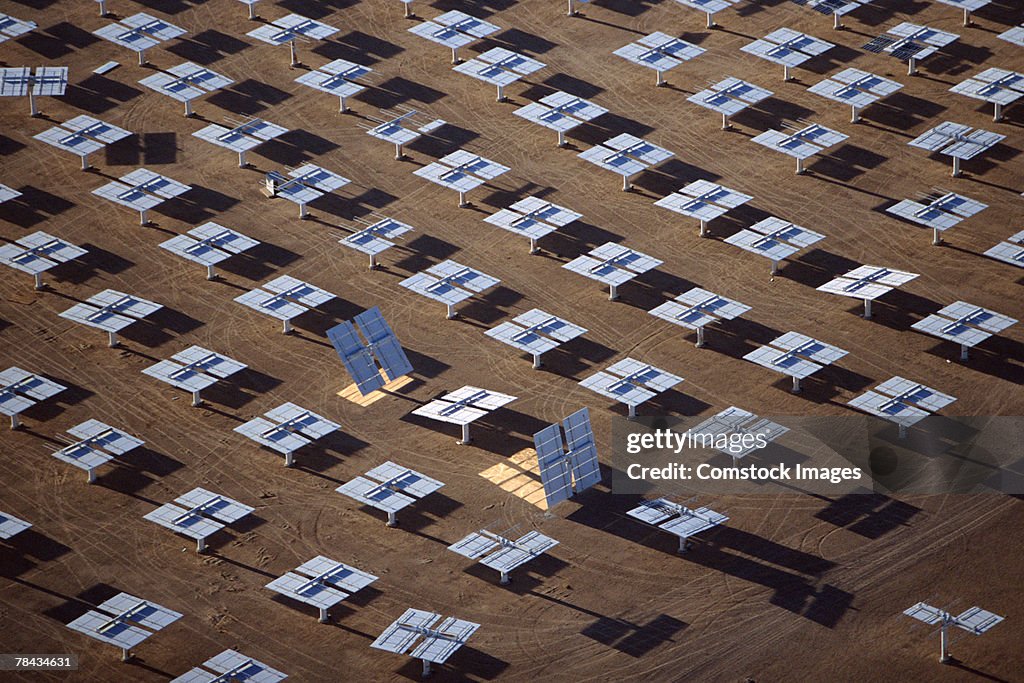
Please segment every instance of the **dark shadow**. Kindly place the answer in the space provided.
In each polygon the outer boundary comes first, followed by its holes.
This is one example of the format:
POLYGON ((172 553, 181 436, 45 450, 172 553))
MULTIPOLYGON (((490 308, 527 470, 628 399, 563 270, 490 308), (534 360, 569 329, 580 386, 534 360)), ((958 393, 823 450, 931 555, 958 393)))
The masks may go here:
POLYGON ((71 548, 45 535, 34 528, 30 528, 3 542, 10 547, 2 550, 6 558, 0 571, 0 576, 12 578, 21 574, 37 564, 56 560, 71 552, 71 548))
POLYGON ((355 98, 379 109, 391 109, 399 105, 415 102, 426 104, 432 104, 447 96, 444 92, 399 76, 393 76, 378 84, 369 87, 355 98))
MULTIPOLYGON (((394 248, 404 253, 409 252, 408 256, 392 263, 391 269, 405 271, 409 273, 417 273, 437 263, 450 258, 459 251, 458 247, 441 239, 425 234, 419 234, 418 236, 404 244, 394 248)), ((441 307, 444 305, 437 302, 437 306, 441 307)))
POLYGON ((23 228, 29 228, 52 217, 60 214, 75 206, 73 202, 30 185, 15 188, 22 195, 0 205, 0 219, 6 220, 23 228))
POLYGON ((865 148, 849 144, 843 145, 823 156, 818 157, 813 165, 815 174, 829 177, 841 182, 848 182, 870 170, 877 168, 887 161, 887 157, 875 153, 865 148))
POLYGON ((138 0, 138 3, 146 7, 168 14, 178 14, 192 8, 205 3, 207 0, 138 0))
POLYGON ((0 135, 0 155, 5 157, 10 156, 26 147, 25 144, 4 135, 0 135))
POLYGON ((271 106, 277 105, 292 97, 290 93, 253 79, 247 79, 237 83, 226 89, 221 89, 207 97, 205 101, 211 104, 240 115, 253 115, 271 106))
POLYGON ((922 509, 907 503, 893 499, 882 494, 848 494, 831 501, 828 506, 816 513, 814 517, 838 527, 842 527, 869 539, 876 539, 896 529, 909 526, 910 520, 922 509))
MULTIPOLYGON (((371 215, 397 201, 399 197, 377 188, 369 187, 367 188, 358 188, 362 192, 345 201, 348 215, 352 218, 357 218, 371 215)), ((356 188, 354 183, 346 187, 350 191, 356 188)))
POLYGON ((66 387, 64 390, 47 399, 40 401, 23 412, 21 415, 32 420, 45 421, 53 418, 63 413, 66 406, 78 405, 95 393, 62 377, 57 377, 46 373, 36 372, 37 375, 66 387))
POLYGON ((695 166, 677 158, 672 158, 659 165, 649 168, 644 172, 635 177, 632 182, 634 187, 652 193, 658 198, 668 195, 695 180, 702 179, 716 181, 721 179, 720 175, 695 166))
POLYGON ((188 61, 206 66, 214 63, 226 56, 236 54, 250 47, 249 43, 214 29, 209 29, 193 35, 185 35, 178 39, 164 49, 188 61))
POLYGON ((451 367, 450 365, 433 357, 421 353, 407 346, 403 346, 408 358, 414 369, 414 376, 430 379, 435 378, 451 367))
POLYGON ((158 480, 131 466, 117 466, 111 468, 107 468, 98 473, 95 486, 117 492, 157 507, 163 504, 154 499, 143 496, 139 493, 158 480))
POLYGON ((1010 680, 994 675, 990 674, 970 666, 962 662, 954 657, 950 657, 947 665, 968 674, 973 678, 978 678, 984 680, 991 681, 995 683, 1010 683, 1010 680))
MULTIPOLYGON (((488 42, 503 43, 505 48, 530 56, 542 55, 549 52, 558 45, 537 35, 515 28, 500 31, 488 37, 488 42)), ((492 46, 486 45, 488 49, 492 46)))
POLYGON ((521 294, 502 285, 498 286, 465 302, 457 309, 460 319, 464 321, 474 321, 485 326, 490 326, 507 315, 506 311, 501 309, 509 309, 524 298, 521 294))
POLYGON ((970 349, 968 361, 959 361, 959 344, 933 338, 939 343, 925 353, 962 365, 967 368, 1018 384, 1024 384, 1024 367, 1019 360, 1024 357, 1024 344, 1003 336, 994 336, 984 340, 981 344, 970 349))
POLYGON ((44 29, 37 29, 18 39, 18 43, 32 51, 48 59, 57 59, 100 41, 97 37, 77 26, 65 21, 63 21, 44 29))
POLYGON ((195 184, 191 186, 190 190, 172 200, 164 203, 151 210, 155 213, 175 219, 190 225, 197 225, 214 219, 221 213, 239 203, 239 199, 222 193, 216 190, 195 184))
POLYGON ((927 8, 931 3, 921 0, 901 0, 897 2, 879 2, 862 5, 843 17, 844 20, 850 19, 853 21, 843 21, 847 31, 854 32, 849 25, 856 22, 872 27, 876 27, 888 22, 899 16, 912 16, 927 8))
POLYGON ((631 17, 636 17, 642 14, 652 7, 661 4, 661 0, 597 0, 591 5, 619 14, 631 17))
MULTIPOLYGON (((262 281, 268 278, 280 268, 289 265, 298 259, 299 255, 281 247, 267 243, 261 244, 244 253, 217 264, 217 270, 243 277, 252 281, 262 281)), ((241 287, 241 291, 248 291, 252 287, 241 287)), ((220 282, 231 285, 221 278, 220 282)))
POLYGON ((637 659, 667 642, 674 642, 674 636, 684 630, 689 624, 662 613, 645 624, 635 624, 622 619, 602 617, 582 630, 581 634, 596 641, 637 659))
POLYGON ((623 133, 627 133, 642 138, 654 131, 653 127, 633 119, 615 113, 609 112, 592 122, 578 127, 569 132, 566 137, 571 140, 580 142, 586 147, 600 144, 611 138, 623 133))
MULTIPOLYGON (((821 76, 832 72, 841 67, 845 67, 861 56, 861 52, 840 44, 836 44, 830 50, 801 64, 799 68, 821 76)), ((793 70, 790 74, 796 77, 795 81, 799 83, 799 71, 793 70)), ((815 82, 820 79, 814 79, 815 82)))
POLYGON ((126 165, 131 166, 172 164, 177 162, 177 138, 175 132, 163 132, 159 133, 146 133, 134 135, 106 147, 104 150, 106 166, 126 165))
POLYGON ((80 592, 73 597, 45 591, 63 599, 62 603, 46 609, 40 612, 45 616, 64 625, 76 619, 100 604, 122 592, 123 591, 105 583, 98 583, 80 592))
POLYGON ((76 84, 69 84, 62 101, 73 107, 95 115, 102 114, 143 94, 142 90, 96 74, 92 74, 76 84))
MULTIPOLYGON (((355 30, 339 37, 333 37, 328 41, 323 41, 310 51, 328 60, 343 59, 364 65, 370 66, 382 61, 396 56, 405 50, 401 46, 378 37, 370 35, 360 30, 355 30)), ((304 3, 307 7, 312 3, 304 3)))
POLYGON ((860 113, 862 118, 899 131, 906 131, 946 111, 947 107, 939 103, 910 95, 901 90, 868 107, 860 113))

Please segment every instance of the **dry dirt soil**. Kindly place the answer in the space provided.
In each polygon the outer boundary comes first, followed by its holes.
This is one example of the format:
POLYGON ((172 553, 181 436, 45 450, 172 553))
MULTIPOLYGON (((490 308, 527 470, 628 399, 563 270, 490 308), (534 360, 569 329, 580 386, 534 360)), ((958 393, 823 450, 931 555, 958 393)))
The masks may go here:
POLYGON ((226 648, 236 648, 305 682, 418 679, 418 662, 369 648, 370 642, 410 605, 479 622, 482 628, 434 680, 901 681, 1022 680, 1024 502, 1011 496, 725 496, 700 500, 731 519, 681 558, 672 537, 624 516, 637 499, 613 495, 606 482, 547 512, 498 484, 528 464, 533 432, 586 405, 591 410, 603 463, 610 463, 610 420, 626 411, 577 384, 621 357, 634 356, 685 377, 683 385, 640 408, 643 414, 709 415, 733 404, 765 415, 850 414, 849 398, 898 373, 957 396, 949 415, 1020 415, 1024 409, 1024 325, 984 342, 964 364, 953 345, 911 330, 909 325, 959 298, 1021 319, 1021 271, 981 254, 1023 227, 1022 105, 1008 107, 1003 123, 992 122, 991 106, 947 92, 952 85, 989 65, 1024 70, 1024 51, 995 36, 1024 18, 1019 1, 996 0, 965 29, 958 10, 938 3, 879 0, 847 17, 847 31, 833 31, 830 18, 783 0, 740 3, 708 31, 701 14, 670 1, 598 0, 570 19, 561 0, 415 3, 421 18, 457 7, 498 24, 500 31, 463 51, 467 57, 499 44, 529 54, 548 67, 508 88, 509 102, 496 104, 493 87, 452 71, 447 50, 414 36, 397 0, 259 3, 265 20, 298 11, 340 28, 330 40, 298 45, 302 66, 289 68, 287 50, 252 39, 244 5, 228 0, 107 2, 118 18, 145 10, 187 29, 189 34, 150 51, 146 68, 128 51, 91 34, 106 23, 91 1, 11 0, 3 11, 38 22, 36 32, 0 46, 4 66, 69 65, 67 96, 40 100, 43 117, 30 119, 24 98, 3 98, 0 180, 23 194, 0 207, 0 237, 11 241, 41 229, 87 247, 88 256, 49 272, 42 292, 20 271, 0 271, 0 362, 44 374, 70 389, 24 414, 24 428, 3 434, 0 508, 36 525, 0 550, 0 651, 79 654, 78 673, 3 674, 15 681, 157 681, 171 679, 226 648), (416 366, 412 382, 366 406, 338 396, 351 382, 324 336, 326 329, 379 304, 416 366), (119 590, 144 597, 185 614, 122 665, 115 650, 67 629, 65 624, 119 590), (372 588, 339 606, 323 626, 309 609, 274 598, 265 583, 320 553, 380 576, 372 588), (199 485, 255 505, 255 521, 213 536, 207 555, 142 515, 199 485), (332 489, 389 458, 446 482, 442 491, 401 514, 399 529, 332 489), (494 573, 446 550, 447 545, 482 526, 539 528, 561 544, 500 587, 494 573), (297 454, 295 468, 231 430, 287 400, 339 421, 342 431, 297 454), (826 339, 850 354, 791 395, 787 380, 741 359, 745 353, 790 329, 826 339), (191 408, 187 395, 140 372, 194 343, 247 362, 249 370, 205 393, 206 406, 191 408), (145 439, 145 447, 100 470, 97 484, 50 456, 68 428, 94 417, 145 439), (528 358, 483 335, 484 329, 537 306, 590 330, 532 370, 528 358), (443 306, 400 288, 400 280, 448 257, 502 279, 499 287, 459 307, 459 319, 445 321, 443 306), (708 348, 646 311, 697 284, 754 307, 744 318, 710 330, 708 348), (515 395, 519 400, 475 426, 472 446, 456 446, 456 428, 409 416, 416 406, 467 383, 515 395), (282 336, 279 322, 232 301, 237 295, 284 273, 334 292, 339 299, 296 320, 296 333, 282 336), (769 277, 767 262, 722 242, 726 236, 768 215, 780 216, 828 236, 769 277), (120 349, 107 348, 103 334, 57 315, 107 287, 155 300, 166 308, 125 331, 120 349), (263 246, 224 264, 216 281, 158 244, 210 219, 256 238, 263 246), (616 303, 600 285, 561 268, 570 259, 610 240, 663 258, 665 265, 622 287, 616 303), (530 256, 524 240, 481 221, 485 216, 531 193, 577 210, 584 219, 541 241, 542 254, 530 256), (930 232, 888 216, 884 208, 939 186, 989 204, 933 248, 930 232), (937 663, 938 635, 900 614, 919 599, 961 610, 976 603, 1008 617, 989 634, 953 641, 954 666, 937 663), (634 192, 620 192, 620 178, 577 158, 577 153, 625 131, 673 150, 676 158, 638 177, 634 192), (700 177, 754 195, 748 206, 712 223, 710 238, 698 238, 696 222, 653 206, 655 200, 700 177), (151 226, 91 191, 140 166, 192 185, 193 190, 153 212, 151 226), (470 194, 471 208, 457 209, 455 195, 411 172, 461 146, 512 167, 510 172, 470 194), (352 179, 350 186, 311 205, 311 219, 299 221, 295 205, 260 194, 264 173, 312 161, 352 179), (907 141, 946 119, 1000 132, 1008 138, 951 179, 947 160, 907 146, 907 141), (909 75, 897 60, 860 49, 871 38, 904 19, 959 33, 962 39, 909 75), (77 158, 32 139, 33 135, 84 112, 137 133, 94 157, 95 170, 81 173, 77 158), (905 87, 851 124, 847 108, 806 91, 808 86, 849 65, 896 78, 905 87), (795 176, 792 160, 751 143, 749 137, 798 119, 818 121, 851 136, 795 176), (611 113, 570 133, 568 149, 557 149, 554 133, 512 115, 514 109, 558 89, 593 99, 611 113), (859 302, 816 292, 815 287, 864 262, 922 274, 877 303, 872 321, 861 318, 859 302), (139 79, 185 61, 201 63, 234 79, 234 86, 196 101, 196 118, 183 118, 181 104, 138 85, 139 79), (669 87, 655 88, 654 73, 612 55, 612 50, 658 29, 706 47, 707 53, 669 73, 669 87), (740 52, 740 46, 785 25, 837 43, 782 83, 781 68, 740 52), (251 168, 239 169, 233 154, 192 136, 202 125, 261 116, 292 131, 250 154, 251 168), (748 79, 776 93, 722 131, 718 115, 686 102, 686 96, 727 75, 748 79), (371 66, 370 86, 340 115, 335 98, 293 82, 305 69, 342 57, 371 66), (411 147, 403 162, 361 127, 397 105, 449 124, 411 147), (337 244, 374 212, 406 221, 417 229, 370 272, 364 256, 337 244), (91 71, 111 59, 122 65, 103 77, 91 71))

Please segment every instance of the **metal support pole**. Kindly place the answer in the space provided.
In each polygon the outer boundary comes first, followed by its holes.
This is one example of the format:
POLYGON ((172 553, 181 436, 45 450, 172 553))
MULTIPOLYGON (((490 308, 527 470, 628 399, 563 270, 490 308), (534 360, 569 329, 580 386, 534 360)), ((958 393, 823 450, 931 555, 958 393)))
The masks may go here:
POLYGON ((396 512, 394 511, 388 511, 388 518, 386 526, 394 528, 398 526, 396 512))
POLYGON ((192 107, 191 100, 184 100, 184 116, 187 118, 193 116, 193 112, 192 107))
POLYGON ((39 290, 43 289, 42 274, 37 272, 38 273, 34 273, 34 289, 38 291, 39 290))
POLYGON ((940 630, 940 663, 947 663, 951 660, 948 650, 948 625, 944 622, 940 630))
POLYGON ((30 105, 30 113, 31 117, 38 117, 39 115, 34 95, 31 88, 28 90, 28 94, 30 105))
POLYGON ((299 206, 299 219, 303 219, 307 218, 308 214, 305 203, 301 203, 299 206))
POLYGON ((285 459, 284 463, 285 467, 292 467, 294 464, 294 451, 290 451, 284 454, 285 459))
POLYGON ((506 585, 510 583, 509 572, 505 571, 500 571, 500 582, 502 585, 506 585))
POLYGON ((118 346, 119 342, 118 343, 116 332, 112 331, 108 331, 108 347, 113 348, 118 346))
POLYGON ((431 664, 428 660, 424 659, 422 661, 422 677, 428 677, 431 673, 431 664))
POLYGON ((906 426, 902 424, 898 424, 898 438, 903 439, 906 437, 906 426))
POLYGON ((800 378, 793 376, 792 381, 793 386, 792 389, 792 393, 798 393, 801 391, 800 382, 800 378))
POLYGON ((139 215, 140 213, 140 225, 144 226, 148 224, 147 215, 147 210, 140 210, 139 215))
POLYGON ((728 115, 722 113, 722 130, 730 130, 731 126, 728 115))
POLYGON ((290 66, 294 67, 300 64, 297 57, 297 50, 295 44, 295 39, 289 42, 290 56, 290 66))
POLYGON ((461 445, 467 445, 471 443, 470 432, 470 426, 468 423, 462 425, 462 437, 458 444, 461 445))
POLYGON ((290 334, 292 331, 292 327, 289 319, 285 319, 283 322, 283 334, 290 334))
POLYGON ((541 359, 541 355, 538 353, 533 354, 533 368, 538 369, 542 367, 541 359))
POLYGON ((932 245, 936 246, 941 245, 943 241, 940 232, 938 228, 933 228, 933 236, 932 245))
POLYGON ((656 70, 656 87, 664 87, 667 83, 663 77, 663 72, 660 70, 656 70))
POLYGON ((453 304, 446 304, 447 309, 446 314, 446 319, 452 320, 456 318, 458 314, 455 312, 453 304))
POLYGON ((774 276, 778 271, 778 267, 779 261, 777 260, 772 260, 771 263, 771 267, 770 274, 774 276))
POLYGON ((857 123, 860 119, 858 110, 858 106, 851 106, 852 113, 851 118, 851 123, 857 123))
POLYGON ((396 150, 396 154, 395 159, 400 160, 404 158, 403 148, 401 143, 396 143, 395 146, 396 150))
POLYGON ((496 85, 497 92, 497 96, 496 101, 500 103, 505 101, 504 91, 502 85, 496 85))
POLYGON ((864 318, 869 320, 872 316, 872 299, 864 299, 864 318))
POLYGON ((568 0, 568 7, 567 16, 571 17, 576 16, 577 13, 574 6, 574 0, 568 0))
POLYGON ((804 162, 803 158, 796 158, 796 174, 801 175, 805 173, 804 162))
POLYGON ((459 199, 458 208, 465 208, 470 205, 466 199, 466 191, 459 191, 459 199))
POLYGON ((636 405, 630 404, 628 406, 628 417, 632 419, 636 417, 636 405))
POLYGON ((566 143, 564 131, 557 131, 557 147, 565 147, 567 143, 566 143))
POLYGON ((709 30, 716 27, 716 23, 714 22, 712 13, 706 13, 706 26, 709 30))
POLYGON ((88 160, 88 154, 83 154, 81 157, 81 170, 85 171, 89 169, 90 167, 88 160))
POLYGON ((121 648, 121 661, 124 662, 130 661, 132 656, 130 649, 126 648, 121 648))
POLYGON ((967 345, 961 344, 961 351, 960 360, 967 361, 969 356, 969 348, 967 345))
POLYGON ((917 73, 916 63, 916 59, 911 56, 908 60, 908 75, 916 75, 917 73))
POLYGON ((369 270, 373 270, 377 268, 376 255, 374 254, 369 254, 369 270))
POLYGON ((238 154, 239 160, 239 168, 245 168, 247 164, 245 157, 246 152, 241 150, 238 154))
POLYGON ((618 298, 617 285, 611 284, 609 287, 609 300, 613 301, 618 298))
POLYGON ((404 3, 404 18, 410 18, 414 16, 413 12, 411 8, 411 2, 406 2, 408 3, 404 3))
POLYGON ((530 237, 530 245, 529 254, 535 254, 539 252, 539 248, 537 245, 537 238, 530 237))
POLYGON ((953 157, 952 164, 952 177, 960 177, 961 173, 960 163, 961 159, 957 157, 953 157))
POLYGON ((99 16, 104 17, 107 15, 106 5, 105 0, 100 0, 98 4, 99 4, 99 16))
POLYGON ((971 14, 970 10, 965 8, 963 16, 963 25, 966 27, 971 26, 972 22, 971 14))
POLYGON ((339 113, 346 113, 348 110, 346 103, 346 96, 339 96, 340 104, 339 113))
POLYGON ((1003 118, 1002 113, 1002 104, 998 103, 994 103, 994 116, 993 120, 996 122, 1000 122, 1003 118))
POLYGON ((201 537, 196 539, 196 552, 201 553, 205 552, 206 548, 205 539, 201 537))
POLYGON ((702 326, 697 328, 697 340, 695 345, 697 348, 701 348, 705 346, 704 326, 702 326))
POLYGON ((704 220, 700 220, 699 235, 701 237, 705 237, 707 234, 707 222, 704 220))
POLYGON ((197 407, 202 406, 203 402, 200 395, 200 390, 190 392, 192 393, 192 399, 191 403, 192 407, 197 407))
POLYGON ((783 66, 784 71, 784 75, 783 79, 785 83, 791 80, 791 78, 790 67, 786 65, 783 66))
POLYGON ((257 17, 255 9, 255 4, 253 3, 248 5, 248 18, 251 20, 255 20, 257 17))
POLYGON ((20 417, 18 414, 11 414, 10 419, 11 429, 14 430, 18 429, 21 426, 20 417))
POLYGON ((623 175, 623 184, 622 191, 629 191, 632 186, 629 180, 629 176, 623 175))
POLYGON ((147 62, 145 56, 145 50, 138 50, 138 62, 139 66, 144 66, 147 62))
POLYGON ((95 468, 89 468, 87 471, 87 483, 92 484, 96 482, 96 477, 95 468))
POLYGON ((321 606, 317 609, 319 609, 318 622, 321 623, 328 623, 328 613, 327 608, 321 606))
POLYGON ((206 266, 207 270, 206 280, 212 280, 216 278, 216 275, 214 271, 214 266, 211 264, 206 266))
POLYGON ((840 15, 836 13, 833 13, 834 23, 833 29, 838 30, 843 28, 840 15))
POLYGON ((459 59, 458 54, 457 48, 451 48, 452 58, 452 64, 459 64, 461 60, 459 59))
POLYGON ((687 538, 680 536, 679 541, 678 554, 685 554, 687 550, 687 538))

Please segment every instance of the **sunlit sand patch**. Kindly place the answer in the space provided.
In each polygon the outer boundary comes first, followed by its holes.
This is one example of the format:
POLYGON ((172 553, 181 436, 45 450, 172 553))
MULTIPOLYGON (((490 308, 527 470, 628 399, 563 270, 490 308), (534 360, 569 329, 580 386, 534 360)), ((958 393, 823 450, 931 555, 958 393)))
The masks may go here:
POLYGON ((528 448, 520 451, 510 457, 508 461, 497 464, 481 472, 480 476, 495 484, 504 490, 543 510, 548 508, 540 478, 540 474, 535 449, 528 448))
POLYGON ((340 397, 361 406, 368 406, 385 397, 388 393, 397 391, 414 380, 411 376, 406 375, 388 383, 380 390, 375 391, 365 396, 361 395, 355 383, 346 387, 341 391, 336 394, 340 397))

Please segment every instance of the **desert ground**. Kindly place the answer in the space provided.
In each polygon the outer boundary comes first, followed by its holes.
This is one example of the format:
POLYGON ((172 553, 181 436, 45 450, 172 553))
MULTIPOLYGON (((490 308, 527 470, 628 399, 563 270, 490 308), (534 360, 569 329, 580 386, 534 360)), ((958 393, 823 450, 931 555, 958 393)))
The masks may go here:
POLYGON ((4 673, 5 681, 168 681, 229 647, 304 681, 418 680, 419 662, 368 647, 408 606, 481 623, 471 641, 434 673, 434 680, 915 681, 1023 681, 1024 500, 1001 494, 910 496, 736 495, 700 500, 731 518, 681 557, 674 537, 625 517, 637 497, 614 495, 605 482, 547 511, 536 505, 532 434, 584 406, 590 409, 602 462, 610 467, 610 421, 626 409, 577 385, 583 378, 628 355, 682 376, 686 381, 639 409, 641 414, 710 415, 733 404, 762 415, 846 415, 850 398, 898 373, 957 396, 949 415, 1021 415, 1024 410, 1024 325, 984 342, 962 363, 955 345, 910 330, 910 324, 960 298, 1021 319, 1022 272, 981 253, 1024 227, 1024 104, 1010 106, 997 124, 991 106, 947 91, 987 66, 1024 70, 1024 50, 995 36, 1024 19, 1019 1, 995 0, 963 28, 959 10, 939 3, 879 0, 854 12, 836 32, 830 18, 784 0, 738 3, 706 30, 702 14, 670 1, 596 0, 571 19, 562 0, 414 3, 420 20, 457 8, 494 23, 502 30, 462 51, 466 58, 498 45, 533 56, 547 67, 507 88, 508 102, 496 103, 494 87, 452 71, 448 50, 411 34, 398 0, 266 1, 256 6, 263 21, 298 12, 341 29, 328 40, 299 43, 300 67, 289 67, 287 48, 254 40, 244 5, 228 0, 107 2, 113 17, 101 18, 93 1, 10 0, 2 11, 38 23, 38 30, 0 45, 2 66, 68 65, 67 95, 39 100, 42 117, 30 118, 25 97, 0 100, 0 181, 23 195, 0 206, 0 237, 9 242, 41 230, 88 248, 88 255, 48 272, 41 292, 23 272, 0 270, 0 368, 17 365, 69 387, 23 415, 23 428, 3 434, 0 509, 34 524, 0 548, 0 651, 79 655, 78 672, 4 673), (377 304, 416 368, 411 381, 371 402, 351 401, 351 383, 324 331, 377 304), (185 614, 121 664, 117 651, 64 625, 121 590, 185 614), (318 624, 314 610, 278 598, 263 585, 319 554, 381 577, 318 624), (142 516, 198 485, 255 506, 254 519, 216 534, 207 553, 142 516), (444 481, 446 487, 399 515, 399 528, 332 489, 389 459, 444 481), (288 400, 339 422, 341 431, 296 454, 296 467, 231 430, 288 400), (483 526, 540 530, 561 543, 500 586, 495 573, 445 549, 483 526), (744 354, 792 329, 850 351, 792 395, 788 379, 741 359, 744 354), (205 406, 140 371, 195 343, 243 361, 250 369, 204 393, 205 406), (528 357, 483 335, 485 329, 536 306, 589 329, 533 370, 528 357), (709 331, 707 348, 695 349, 692 334, 646 313, 660 303, 697 285, 751 305, 748 315, 709 331), (100 469, 97 482, 49 455, 67 442, 65 430, 93 417, 145 440, 145 446, 100 469), (399 281, 448 257, 501 279, 500 286, 457 307, 459 318, 446 321, 443 306, 401 288, 399 281), (60 312, 108 287, 156 301, 166 308, 123 332, 120 348, 107 348, 104 333, 58 317, 60 312), (280 323, 232 300, 263 282, 286 273, 338 295, 281 335, 280 323), (772 214, 827 235, 770 276, 767 261, 723 243, 725 236, 772 214), (457 428, 409 415, 430 399, 468 383, 519 397, 473 427, 473 444, 456 445, 457 428), (218 280, 157 245, 211 219, 263 243, 220 267, 218 280), (606 288, 560 266, 609 240, 655 255, 665 264, 621 287, 619 301, 609 302, 606 288), (540 242, 541 254, 529 255, 526 241, 482 221, 484 217, 530 194, 572 208, 584 217, 540 242), (977 604, 1007 617, 987 635, 953 640, 954 664, 938 664, 938 635, 900 613, 921 599, 956 611, 977 604), (934 188, 952 189, 989 205, 931 246, 931 234, 883 210, 934 188), (696 222, 652 205, 655 200, 701 177, 753 195, 753 201, 710 224, 710 237, 699 238, 696 222), (155 209, 146 227, 132 211, 91 194, 97 187, 141 166, 192 186, 188 193, 155 209), (907 141, 946 119, 1001 133, 1007 138, 951 179, 948 159, 906 146, 907 141), (414 176, 412 171, 460 147, 513 169, 469 195, 471 207, 458 209, 455 193, 414 176), (624 131, 676 153, 621 192, 621 178, 577 158, 578 153, 624 131), (31 136, 83 112, 136 133, 93 157, 94 171, 31 136), (300 221, 294 204, 262 195, 264 173, 313 162, 353 180, 348 187, 310 204, 310 219, 300 221), (848 108, 808 92, 807 87, 848 65, 893 78, 905 86, 850 124, 848 108), (904 20, 962 35, 910 77, 902 61, 860 49, 868 40, 904 20), (569 133, 567 149, 556 148, 554 133, 514 116, 511 111, 559 89, 590 99, 611 112, 569 133), (862 319, 860 302, 814 291, 822 283, 865 262, 919 273, 921 277, 876 302, 873 319, 862 319), (799 120, 819 122, 851 136, 794 175, 793 160, 749 142, 754 135, 799 120), (140 79, 185 61, 197 62, 231 78, 234 85, 196 101, 194 118, 183 118, 181 104, 138 85, 140 79), (655 88, 654 74, 610 52, 657 29, 700 45, 708 52, 668 73, 668 87, 655 88), (782 82, 782 68, 741 52, 740 47, 784 25, 837 43, 782 82), (91 31, 143 10, 189 31, 149 52, 150 66, 91 31), (191 135, 205 124, 259 116, 292 132, 249 153, 250 168, 239 168, 234 154, 191 135), (719 116, 685 101, 687 96, 728 75, 746 79, 775 93, 721 130, 719 116), (341 115, 336 98, 293 82, 304 71, 340 57, 370 66, 369 86, 341 115), (407 148, 405 161, 360 127, 401 105, 448 124, 407 148), (375 214, 400 219, 416 228, 370 270, 365 256, 337 244, 375 214), (113 59, 121 66, 101 77, 92 70, 113 59))

